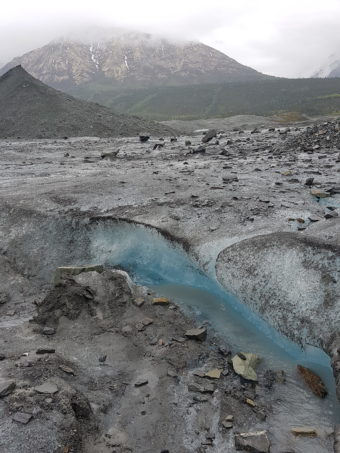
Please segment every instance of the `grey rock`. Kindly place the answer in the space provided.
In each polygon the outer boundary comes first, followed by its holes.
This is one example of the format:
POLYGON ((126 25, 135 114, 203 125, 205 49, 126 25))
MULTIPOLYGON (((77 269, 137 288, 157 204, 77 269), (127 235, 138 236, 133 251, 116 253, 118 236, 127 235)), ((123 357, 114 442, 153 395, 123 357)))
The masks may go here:
POLYGON ((11 418, 15 421, 22 424, 28 424, 33 417, 32 414, 27 413, 23 412, 18 412, 14 414, 15 415, 11 418))
POLYGON ((144 378, 137 380, 134 385, 136 387, 140 387, 144 386, 148 384, 148 380, 146 379, 142 379, 144 378))
POLYGON ((43 326, 42 333, 42 334, 47 335, 54 335, 56 333, 56 329, 52 327, 46 327, 48 326, 44 327, 43 326))
POLYGON ((212 393, 215 391, 215 387, 214 385, 209 383, 201 385, 194 382, 189 384, 188 385, 188 390, 193 392, 202 393, 212 393))
POLYGON ((270 444, 266 430, 262 431, 259 431, 243 433, 236 434, 234 437, 236 450, 249 451, 253 453, 270 453, 270 444))
POLYGON ((114 151, 106 152, 105 152, 101 154, 101 159, 105 160, 109 160, 114 161, 117 156, 119 152, 119 150, 114 151))
POLYGON ((306 179, 305 184, 307 186, 312 186, 314 182, 314 178, 312 177, 310 177, 306 179))
POLYGON ((13 392, 16 386, 16 385, 15 381, 11 380, 7 381, 5 381, 1 383, 0 384, 0 398, 7 396, 13 392))
POLYGON ((202 139, 202 143, 207 143, 213 139, 213 138, 217 136, 217 131, 214 129, 209 129, 204 135, 202 139))
POLYGON ((239 180, 237 176, 238 175, 233 174, 229 174, 222 177, 222 179, 224 184, 228 184, 234 182, 238 182, 239 180))
POLYGON ((147 142, 150 138, 150 136, 145 134, 140 134, 139 136, 140 142, 145 143, 143 142, 147 142))
POLYGON ((35 391, 42 394, 53 394, 57 393, 59 389, 58 388, 56 384, 52 383, 45 382, 45 383, 36 387, 35 386, 35 391))
POLYGON ((36 354, 41 355, 46 354, 50 354, 55 353, 55 349, 53 348, 45 347, 41 347, 43 348, 39 348, 36 350, 36 354))
POLYGON ((199 328, 194 328, 189 330, 185 332, 185 336, 190 339, 198 340, 199 341, 203 341, 206 339, 207 335, 207 330, 205 327, 201 327, 199 328))

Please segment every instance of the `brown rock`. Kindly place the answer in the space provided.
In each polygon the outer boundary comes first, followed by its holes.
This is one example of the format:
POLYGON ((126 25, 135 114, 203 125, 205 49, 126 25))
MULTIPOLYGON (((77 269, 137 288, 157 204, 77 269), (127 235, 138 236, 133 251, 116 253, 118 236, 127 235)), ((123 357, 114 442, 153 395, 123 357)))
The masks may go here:
POLYGON ((302 377, 307 385, 312 391, 315 395, 321 398, 325 398, 327 394, 327 390, 321 378, 308 368, 304 367, 300 365, 297 365, 297 369, 299 373, 302 377))
POLYGON ((292 428, 291 431, 295 436, 316 437, 317 436, 317 432, 315 428, 311 427, 295 427, 297 428, 292 428))

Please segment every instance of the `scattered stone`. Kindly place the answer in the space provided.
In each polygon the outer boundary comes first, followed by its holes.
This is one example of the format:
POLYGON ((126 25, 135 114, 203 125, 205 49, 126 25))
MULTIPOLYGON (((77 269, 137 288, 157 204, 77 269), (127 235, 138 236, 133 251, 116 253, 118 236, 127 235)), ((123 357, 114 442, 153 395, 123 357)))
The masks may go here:
POLYGON ((135 298, 133 302, 135 306, 136 305, 137 307, 141 307, 145 302, 145 299, 141 297, 136 297, 138 298, 135 298))
POLYGON ((76 375, 75 371, 71 368, 67 366, 63 365, 59 365, 59 369, 60 369, 67 374, 73 375, 74 376, 76 375))
POLYGON ((52 327, 50 327, 45 326, 42 330, 42 334, 50 336, 48 335, 54 335, 56 333, 56 329, 52 327))
POLYGON ((210 141, 217 136, 217 131, 215 129, 211 129, 207 131, 202 138, 202 143, 206 143, 210 141))
POLYGON ((308 368, 304 367, 300 365, 297 365, 297 370, 304 380, 306 384, 312 391, 315 395, 321 398, 325 398, 327 395, 327 390, 321 378, 311 370, 308 368))
MULTIPOLYGON (((132 333, 133 330, 131 326, 129 325, 127 325, 122 328, 122 333, 123 335, 127 335, 131 333, 132 333)), ((144 326, 141 323, 142 328, 143 330, 144 326)), ((138 328, 137 329, 138 331, 138 328)))
POLYGON ((307 218, 311 221, 309 222, 317 222, 321 220, 322 220, 322 218, 318 216, 314 215, 312 215, 307 218))
POLYGON ((222 426, 227 429, 229 429, 233 428, 233 423, 225 420, 222 421, 222 426))
POLYGON ((201 145, 199 146, 191 151, 193 154, 204 153, 206 152, 206 148, 203 146, 201 145))
POLYGON ((58 267, 55 272, 54 281, 54 285, 58 285, 62 280, 74 277, 82 273, 89 272, 96 272, 101 273, 104 271, 104 267, 101 265, 86 265, 82 266, 68 266, 58 267))
POLYGON ((330 211, 325 213, 324 218, 328 220, 328 219, 332 219, 337 217, 340 215, 335 211, 330 211))
POLYGON ((164 146, 164 142, 160 143, 155 143, 153 147, 153 150, 159 150, 163 148, 164 146))
POLYGON ((32 414, 21 412, 16 412, 12 418, 12 420, 13 420, 19 423, 27 425, 33 417, 32 414))
POLYGON ((153 319, 149 318, 145 317, 147 318, 142 319, 141 323, 145 326, 145 327, 150 325, 153 324, 154 320, 153 322, 153 319))
POLYGON ((258 381, 257 375, 255 369, 260 359, 256 354, 248 353, 239 353, 232 358, 232 362, 234 371, 245 379, 252 381, 258 381))
POLYGON ((281 172, 281 175, 286 176, 292 176, 293 174, 294 173, 290 170, 286 171, 281 172))
POLYGON ((0 293, 0 305, 2 305, 8 302, 9 300, 9 295, 5 293, 0 293))
POLYGON ((233 415, 229 415, 225 417, 222 422, 222 426, 227 429, 229 429, 233 428, 233 422, 234 418, 233 415))
POLYGON ((312 186, 314 182, 314 178, 312 177, 310 177, 306 179, 305 184, 307 186, 312 186))
POLYGON ((185 140, 185 146, 191 146, 191 141, 189 140, 185 140))
POLYGON ((312 195, 318 198, 326 198, 330 196, 331 195, 327 192, 320 189, 315 188, 310 190, 311 195, 312 195))
POLYGON ((251 134, 260 133, 260 131, 256 126, 252 131, 251 129, 251 134))
POLYGON ((199 341, 203 341, 206 339, 207 335, 207 330, 205 327, 201 327, 199 328, 194 328, 189 330, 185 332, 185 336, 190 339, 198 340, 199 341))
POLYGON ((140 142, 145 143, 143 142, 147 142, 150 138, 150 136, 145 134, 140 134, 139 136, 140 142))
POLYGON ((239 180, 237 176, 238 175, 233 174, 229 174, 222 177, 222 179, 224 184, 228 184, 234 182, 238 182, 239 180))
POLYGON ((212 393, 215 391, 215 387, 214 385, 209 383, 207 384, 198 384, 194 382, 188 384, 188 390, 193 392, 200 393, 212 393))
POLYGON ((270 443, 267 435, 267 431, 263 430, 264 431, 259 431, 243 433, 236 434, 234 437, 236 450, 245 450, 250 451, 253 453, 270 453, 270 443))
POLYGON ((117 156, 119 152, 119 150, 115 151, 107 152, 103 152, 101 155, 101 159, 109 160, 114 161, 117 156))
POLYGON ((138 388, 139 387, 140 387, 144 386, 148 384, 148 380, 146 379, 139 379, 139 380, 135 382, 134 386, 138 388))
POLYGON ((315 428, 311 427, 296 427, 291 429, 291 432, 296 436, 315 437, 317 436, 317 432, 315 428))
POLYGON ((45 354, 50 354, 55 353, 55 348, 43 347, 44 348, 39 348, 36 350, 36 354, 40 355, 45 354))
POLYGON ((168 370, 167 373, 168 376, 170 377, 177 378, 178 376, 176 372, 172 370, 168 370))
POLYGON ((0 361, 2 361, 6 359, 6 355, 2 353, 0 353, 0 361))
POLYGON ((222 370, 218 369, 212 369, 210 370, 204 374, 204 378, 205 377, 212 379, 220 379, 222 372, 222 370))
POLYGON ((16 385, 15 381, 13 381, 9 380, 9 381, 0 382, 0 398, 7 396, 13 392, 16 386, 16 385))
POLYGON ((154 305, 160 305, 162 306, 169 305, 170 301, 168 298, 164 297, 156 297, 158 298, 153 298, 152 303, 154 305))
POLYGON ((57 393, 59 389, 58 388, 56 384, 47 382, 41 385, 36 387, 35 386, 35 391, 41 394, 53 394, 57 393))
POLYGON ((101 363, 105 363, 107 358, 107 354, 105 354, 100 356, 99 355, 98 361, 101 363))
POLYGON ((193 400, 196 402, 201 403, 209 401, 209 398, 207 396, 201 395, 194 395, 193 400))
POLYGON ((247 397, 245 401, 246 403, 246 404, 252 407, 256 407, 257 405, 252 399, 248 398, 247 397))

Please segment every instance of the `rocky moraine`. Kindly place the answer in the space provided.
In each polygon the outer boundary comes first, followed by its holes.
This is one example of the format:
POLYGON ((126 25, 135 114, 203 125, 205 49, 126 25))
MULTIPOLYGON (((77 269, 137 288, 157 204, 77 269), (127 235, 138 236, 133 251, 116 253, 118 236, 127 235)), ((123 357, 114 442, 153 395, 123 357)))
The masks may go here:
POLYGON ((0 339, 0 452, 116 453, 253 452, 273 453, 340 452, 339 420, 335 390, 340 397, 339 313, 340 279, 340 121, 332 120, 287 127, 260 123, 250 129, 239 126, 172 137, 76 138, 29 140, 1 139, 0 217, 0 339), (177 262, 171 267, 165 255, 175 246, 179 256, 191 261, 203 275, 217 278, 223 288, 295 346, 309 345, 322 349, 331 357, 334 374, 333 385, 300 362, 289 368, 270 359, 267 350, 242 344, 246 329, 229 343, 223 316, 229 317, 222 308, 220 321, 208 318, 208 295, 203 296, 203 308, 182 304, 175 294, 176 285, 156 289, 156 272, 166 269, 165 279, 178 271, 177 262), (124 237, 117 234, 126 229, 131 237, 131 257, 122 259, 124 237), (301 414, 289 392, 305 403, 301 414), (142 278, 137 278, 132 258, 138 261, 142 278), (143 268, 144 257, 136 253, 141 246, 148 257, 143 268), (118 259, 111 262, 99 258, 109 255, 118 259), (120 239, 110 243, 109 233, 120 239), (133 243, 133 232, 140 238, 133 243))

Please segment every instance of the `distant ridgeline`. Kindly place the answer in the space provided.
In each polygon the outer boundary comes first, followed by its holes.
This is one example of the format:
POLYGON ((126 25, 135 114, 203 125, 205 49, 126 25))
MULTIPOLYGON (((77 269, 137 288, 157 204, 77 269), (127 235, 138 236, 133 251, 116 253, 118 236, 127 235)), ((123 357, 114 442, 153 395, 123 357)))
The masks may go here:
POLYGON ((331 114, 340 114, 340 78, 324 79, 294 79, 275 78, 271 79, 248 82, 197 85, 174 87, 157 87, 146 89, 130 89, 117 91, 103 86, 99 88, 90 84, 70 90, 75 96, 94 101, 107 106, 117 112, 135 115, 155 120, 180 119, 192 119, 222 117, 244 114, 249 114, 267 116, 291 112, 293 117, 297 117, 296 113, 313 116, 331 114))
POLYGON ((61 40, 52 42, 12 60, 0 70, 0 75, 19 64, 35 77, 50 86, 86 100, 100 103, 119 113, 136 115, 149 119, 163 120, 172 119, 191 119, 230 116, 240 114, 272 115, 284 112, 292 112, 310 115, 335 114, 340 113, 340 78, 287 79, 271 77, 241 64, 219 51, 201 43, 193 42, 175 42, 141 33, 127 32, 116 33, 93 40, 61 40))

